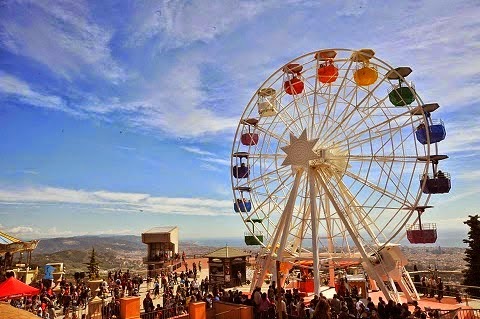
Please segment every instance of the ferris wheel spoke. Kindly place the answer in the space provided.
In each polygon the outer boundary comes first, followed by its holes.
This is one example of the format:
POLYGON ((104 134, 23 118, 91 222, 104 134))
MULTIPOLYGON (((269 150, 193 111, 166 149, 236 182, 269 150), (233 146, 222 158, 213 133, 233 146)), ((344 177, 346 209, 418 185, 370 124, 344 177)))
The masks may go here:
MULTIPOLYGON (((275 209, 279 209, 286 199, 286 195, 282 200, 278 201, 280 202, 272 201, 273 196, 278 197, 273 194, 277 194, 280 190, 285 188, 290 189, 290 187, 293 183, 292 179, 290 181, 284 184, 280 184, 272 191, 265 194, 264 193, 265 199, 260 204, 256 206, 254 211, 251 213, 249 217, 253 216, 258 211, 259 211, 263 210, 265 206, 269 205, 271 202, 275 203, 275 209)), ((273 209, 268 212, 265 215, 266 219, 270 217, 270 212, 271 214, 274 210, 273 209)), ((260 195, 261 194, 257 192, 257 194, 259 194, 260 195)))
MULTIPOLYGON (((375 140, 383 138, 386 136, 390 136, 385 143, 391 141, 392 136, 396 136, 397 133, 401 132, 404 128, 413 126, 412 121, 406 120, 402 123, 397 123, 398 126, 394 127, 387 126, 391 123, 390 119, 381 123, 379 123, 375 126, 356 133, 351 136, 348 141, 341 141, 337 146, 341 147, 345 147, 348 145, 349 149, 354 149, 367 143, 371 143, 375 140), (377 130, 375 135, 371 135, 372 130, 378 127, 387 127, 381 130, 377 130)), ((412 129, 410 135, 414 134, 412 129)), ((395 117, 400 119, 400 116, 395 117)))
POLYGON ((361 228, 361 224, 355 221, 355 217, 350 205, 351 205, 338 188, 332 187, 331 183, 327 177, 319 171, 319 175, 318 179, 322 179, 322 182, 330 189, 326 190, 334 199, 330 198, 332 205, 340 207, 343 211, 337 211, 337 213, 340 217, 341 213, 347 221, 348 219, 348 224, 352 227, 357 237, 362 240, 362 243, 365 243, 366 241, 363 236, 359 231, 361 228))
POLYGON ((277 153, 269 153, 263 154, 255 153, 251 153, 250 155, 249 153, 249 158, 255 160, 255 162, 265 159, 272 160, 281 160, 285 158, 286 156, 285 154, 277 153))
POLYGON ((325 139, 329 139, 331 135, 333 133, 341 128, 345 121, 347 121, 355 112, 373 93, 385 80, 386 79, 386 75, 384 75, 383 79, 370 91, 368 93, 365 97, 363 97, 361 101, 357 103, 353 110, 349 113, 339 122, 335 128, 331 130, 331 133, 326 135, 325 139))
POLYGON ((332 193, 330 189, 327 185, 325 181, 325 177, 320 171, 316 176, 317 183, 325 190, 325 194, 329 197, 330 202, 335 209, 336 213, 342 221, 343 224, 347 230, 351 238, 354 242, 357 248, 361 254, 363 259, 367 261, 368 257, 363 243, 363 238, 359 232, 355 228, 352 222, 348 213, 348 207, 343 206, 343 204, 337 200, 337 197, 332 193), (362 241, 359 240, 362 239, 362 241))
MULTIPOLYGON (((331 110, 336 106, 336 102, 340 94, 340 93, 346 82, 347 76, 349 73, 352 67, 353 63, 352 59, 348 65, 346 72, 345 70, 345 75, 342 80, 342 81, 338 87, 337 91, 335 94, 331 103, 327 103, 327 111, 325 115, 327 115, 324 117, 328 118, 331 114, 331 110)), ((320 129, 317 131, 319 132, 317 136, 321 136, 322 135, 325 124, 325 122, 322 122, 320 129)))
MULTIPOLYGON (((369 91, 362 87, 360 87, 350 79, 347 79, 343 87, 344 94, 341 98, 339 94, 335 97, 337 102, 340 98, 343 101, 340 105, 344 106, 342 111, 342 107, 338 114, 334 114, 333 117, 339 119, 339 122, 343 122, 351 117, 349 114, 351 113, 350 109, 355 109, 357 104, 356 98, 357 98, 359 90, 368 93, 369 91), (348 87, 349 91, 346 91, 348 87)), ((339 133, 333 138, 329 138, 332 140, 342 134, 342 130, 338 130, 338 127, 331 126, 331 128, 327 128, 325 132, 323 132, 324 125, 318 133, 317 136, 325 135, 329 132, 334 130, 339 133)), ((335 106, 339 105, 336 101, 335 106)), ((333 115, 329 114, 330 118, 333 115)), ((346 126, 345 124, 341 126, 346 126)))
POLYGON ((415 156, 411 156, 403 155, 405 156, 395 154, 389 155, 358 155, 348 154, 344 156, 335 156, 331 157, 332 159, 345 160, 351 162, 360 161, 365 162, 369 162, 374 161, 378 163, 385 162, 389 163, 393 161, 397 162, 412 163, 416 163, 419 157, 415 156))
MULTIPOLYGON (((318 83, 316 75, 314 77, 315 81, 313 82, 315 83, 313 89, 314 94, 313 97, 313 108, 308 107, 311 111, 311 119, 310 132, 310 136, 313 136, 313 133, 315 125, 315 114, 316 106, 318 105, 317 101, 318 95, 317 97, 318 83)), ((315 71, 318 67, 319 61, 316 58, 315 67, 315 71)))
POLYGON ((262 182, 262 180, 271 176, 275 174, 279 174, 282 172, 287 170, 288 168, 285 166, 278 168, 268 172, 266 172, 261 176, 259 176, 255 178, 249 180, 248 183, 250 183, 254 184, 258 182, 262 182))
POLYGON ((288 144, 288 140, 287 140, 280 136, 274 133, 273 131, 269 130, 266 129, 259 125, 257 125, 255 129, 255 131, 259 131, 267 136, 273 137, 275 139, 280 143, 288 144))
POLYGON ((298 228, 297 235, 297 240, 293 243, 292 247, 292 251, 296 253, 297 249, 302 252, 303 242, 302 237, 305 233, 308 222, 309 204, 307 200, 308 198, 308 191, 309 193, 308 184, 308 178, 305 178, 304 181, 302 189, 303 191, 303 198, 302 205, 299 209, 299 215, 301 214, 302 215, 300 223, 300 227, 298 228))
POLYGON ((406 205, 405 200, 403 197, 398 196, 395 194, 390 192, 385 189, 380 187, 373 183, 365 179, 364 178, 349 171, 346 171, 345 174, 347 176, 358 182, 359 182, 366 186, 372 190, 390 198, 395 202, 398 204, 402 205, 406 205))
MULTIPOLYGON (((382 105, 383 99, 378 101, 374 104, 369 106, 369 113, 367 113, 363 116, 356 122, 350 124, 350 120, 354 118, 351 112, 348 115, 348 121, 346 121, 346 115, 348 108, 345 108, 344 117, 341 121, 345 122, 342 130, 337 130, 337 132, 325 139, 327 142, 334 141, 340 138, 344 131, 349 133, 354 131, 353 136, 349 134, 349 140, 351 140, 356 136, 363 134, 365 134, 365 130, 366 131, 374 129, 367 124, 367 119, 371 121, 372 117, 376 111, 377 108, 382 105), (363 127, 362 126, 368 127, 360 132, 357 131, 363 127)), ((353 101, 349 101, 350 105, 355 108, 356 107, 350 103, 353 101)), ((360 115, 360 111, 358 114, 360 115)))
MULTIPOLYGON (((367 113, 363 116, 361 116, 359 121, 350 124, 350 120, 354 118, 352 112, 346 112, 350 109, 347 107, 345 108, 345 112, 343 112, 343 117, 340 122, 344 122, 343 129, 336 132, 332 131, 334 135, 330 134, 325 140, 330 141, 339 139, 343 132, 355 132, 354 134, 358 135, 358 129, 365 125, 369 129, 373 129, 366 123, 367 119, 371 120, 376 110, 381 104, 384 100, 383 99, 378 101, 374 104, 369 106, 369 113, 367 113)), ((349 106, 356 107, 352 104, 352 100, 347 102, 349 106)))
POLYGON ((354 214, 367 232, 373 241, 378 245, 378 237, 381 233, 377 226, 370 216, 358 202, 356 198, 350 191, 344 183, 337 172, 334 176, 338 185, 340 189, 338 190, 343 199, 347 204, 348 206, 352 208, 354 214), (373 226, 378 235, 376 235, 372 229, 373 226))
POLYGON ((416 196, 410 192, 412 180, 413 180, 413 176, 409 179, 409 183, 410 184, 406 185, 401 177, 401 172, 399 175, 397 172, 393 167, 390 167, 388 171, 384 168, 385 162, 383 166, 378 163, 376 163, 380 165, 378 165, 386 175, 388 179, 392 184, 397 186, 397 190, 406 198, 415 198, 416 196))
MULTIPOLYGON (((287 111, 292 103, 292 102, 285 104, 285 105, 278 101, 278 112, 275 118, 278 118, 283 124, 288 129, 296 134, 300 134, 303 130, 301 121, 299 124, 287 111), (285 119, 286 116, 289 119, 285 119), (292 129, 292 125, 294 128, 296 129, 292 129)), ((295 100, 295 97, 292 98, 295 100)))
POLYGON ((292 101, 293 104, 297 113, 297 118, 301 125, 301 131, 302 131, 309 126, 308 119, 312 117, 313 116, 312 112, 314 112, 314 108, 311 107, 310 104, 308 97, 305 93, 301 93, 303 94, 294 97, 292 101), (305 104, 305 110, 301 110, 299 105, 300 103, 305 104), (303 120, 305 111, 306 112, 308 112, 308 117, 304 120, 303 120))

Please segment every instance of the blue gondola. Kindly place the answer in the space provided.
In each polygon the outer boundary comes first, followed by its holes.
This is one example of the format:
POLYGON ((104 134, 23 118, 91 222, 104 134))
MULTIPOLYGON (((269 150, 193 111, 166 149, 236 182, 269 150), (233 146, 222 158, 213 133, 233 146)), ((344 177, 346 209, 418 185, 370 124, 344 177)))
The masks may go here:
POLYGON ((439 170, 435 176, 428 174, 420 178, 420 187, 422 187, 422 192, 426 194, 434 194, 449 193, 451 186, 451 181, 450 174, 439 170), (423 179, 426 178, 425 185, 423 179))
POLYGON ((252 206, 250 201, 243 199, 238 199, 237 199, 235 204, 234 202, 234 211, 237 212, 250 212, 252 206))
MULTIPOLYGON (((441 141, 445 139, 446 135, 445 125, 444 127, 443 121, 437 121, 430 125, 429 126, 429 130, 430 144, 436 143, 441 141)), ((421 144, 425 145, 428 143, 427 138, 427 133, 426 128, 424 124, 422 124, 416 129, 415 134, 417 139, 421 144)))

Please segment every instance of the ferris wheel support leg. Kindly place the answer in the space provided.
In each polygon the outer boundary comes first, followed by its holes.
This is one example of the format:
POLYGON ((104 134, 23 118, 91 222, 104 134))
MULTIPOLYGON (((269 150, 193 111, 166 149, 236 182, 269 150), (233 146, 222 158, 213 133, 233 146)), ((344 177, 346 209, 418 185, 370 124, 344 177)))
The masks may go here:
POLYGON ((258 274, 258 278, 257 276, 255 283, 252 282, 252 287, 254 283, 255 287, 252 288, 259 287, 261 288, 267 272, 271 265, 272 259, 271 255, 267 255, 267 256, 264 260, 261 266, 260 271, 258 274))
POLYGON ((369 257, 366 252, 365 249, 357 236, 357 234, 350 223, 350 220, 346 218, 345 213, 341 208, 336 201, 334 197, 328 188, 321 175, 317 174, 317 179, 318 183, 322 186, 326 194, 329 198, 339 217, 342 221, 359 251, 361 255, 363 261, 363 265, 367 271, 368 275, 376 281, 378 286, 384 294, 386 299, 388 300, 392 299, 391 295, 379 274, 374 270, 369 257))
MULTIPOLYGON (((288 236, 289 230, 286 225, 287 223, 289 228, 291 219, 291 215, 297 194, 298 189, 298 185, 301 179, 302 171, 297 171, 295 182, 292 188, 292 191, 288 200, 287 204, 281 217, 278 226, 275 231, 273 238, 269 243, 270 245, 270 250, 266 249, 267 251, 266 256, 263 262, 257 277, 256 276, 255 285, 261 287, 267 272, 271 267, 277 244, 281 234, 282 238, 281 240, 286 242, 286 236, 288 236), (290 214, 287 213, 290 208, 290 214)), ((282 254, 283 250, 279 246, 278 253, 282 254)), ((254 285, 252 280, 252 287, 254 285)), ((258 274, 256 272, 255 276, 258 274)))
MULTIPOLYGON (((279 247, 277 252, 277 256, 276 260, 279 262, 282 262, 285 249, 288 237, 290 233, 290 228, 292 217, 293 212, 298 192, 298 189, 302 175, 303 171, 301 169, 296 172, 294 184, 293 185, 286 205, 283 213, 284 217, 284 222, 282 234, 280 241, 279 247)), ((287 274, 283 274, 283 278, 276 278, 278 284, 283 284, 280 280, 285 281, 287 274)), ((276 268, 276 275, 280 274, 280 270, 276 268)))
MULTIPOLYGON (((332 222, 330 209, 330 205, 328 201, 328 196, 325 200, 326 206, 325 204, 324 210, 325 208, 325 215, 327 223, 327 234, 329 238, 328 239, 328 249, 329 253, 333 253, 334 251, 334 246, 332 238, 333 237, 332 230, 332 222)), ((329 259, 328 263, 329 271, 329 282, 328 280, 329 287, 334 287, 335 285, 335 266, 333 260, 329 259)))
POLYGON ((320 291, 320 284, 319 263, 318 240, 318 229, 317 200, 317 195, 316 191, 317 189, 315 181, 315 176, 316 172, 314 168, 310 168, 309 171, 310 205, 311 211, 311 217, 312 239, 313 260, 314 282, 314 291, 315 295, 319 295, 320 291))

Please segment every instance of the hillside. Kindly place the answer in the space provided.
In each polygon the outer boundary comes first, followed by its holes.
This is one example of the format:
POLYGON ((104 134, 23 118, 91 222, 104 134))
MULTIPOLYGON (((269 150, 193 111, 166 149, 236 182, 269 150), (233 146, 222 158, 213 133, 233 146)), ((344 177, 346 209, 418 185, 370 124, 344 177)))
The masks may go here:
MULTIPOLYGON (((112 236, 82 236, 41 239, 36 250, 32 253, 32 266, 38 266, 41 270, 46 263, 63 262, 68 274, 73 274, 76 272, 86 271, 86 264, 89 260, 92 248, 95 248, 97 258, 96 259, 100 264, 100 269, 104 271, 119 269, 129 269, 133 271, 142 271, 146 268, 142 263, 142 258, 146 256, 146 245, 142 243, 140 236, 126 235, 116 235, 112 236)), ((218 247, 200 245, 199 243, 188 241, 179 242, 179 251, 184 252, 188 255, 203 255, 217 249, 218 247)))
POLYGON ((34 254, 47 254, 67 250, 91 250, 94 246, 96 250, 111 250, 128 252, 137 251, 146 251, 146 245, 141 242, 141 237, 132 235, 123 235, 121 236, 81 236, 71 237, 55 238, 41 239, 34 254))

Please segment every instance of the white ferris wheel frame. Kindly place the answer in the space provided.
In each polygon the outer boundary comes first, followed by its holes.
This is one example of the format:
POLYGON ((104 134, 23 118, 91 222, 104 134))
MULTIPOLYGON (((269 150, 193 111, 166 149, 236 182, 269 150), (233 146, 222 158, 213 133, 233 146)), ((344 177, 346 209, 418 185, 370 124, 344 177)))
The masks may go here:
MULTIPOLYGON (((368 87, 358 86, 353 79, 353 72, 364 64, 350 58, 359 51, 344 49, 327 49, 339 53, 333 61, 339 69, 338 79, 333 84, 324 84, 317 80, 317 70, 322 62, 315 58, 316 51, 301 56, 285 64, 297 63, 303 66, 301 77, 305 85, 303 92, 295 95, 286 94, 282 84, 290 77, 283 71, 284 66, 273 73, 259 88, 276 88, 274 99, 278 114, 270 117, 261 117, 257 112, 258 89, 241 116, 232 148, 232 169, 240 163, 237 154, 242 153, 250 171, 248 178, 232 178, 234 201, 248 197, 253 207, 250 212, 239 212, 251 235, 258 239, 258 232, 262 231, 266 240, 262 245, 262 254, 273 260, 294 262, 313 259, 314 272, 318 273, 320 264, 334 265, 346 260, 367 260, 385 247, 400 240, 400 234, 419 206, 426 206, 431 195, 422 194, 417 176, 428 172, 431 154, 438 154, 437 144, 419 145, 414 136, 415 127, 428 119, 422 108, 423 102, 414 89, 400 74, 399 76, 415 96, 414 103, 400 107, 389 104, 386 90, 396 84, 387 78, 387 73, 396 71, 392 66, 373 56, 366 63, 378 71, 378 79, 368 87), (282 164, 287 155, 281 149, 289 144, 289 135, 300 136, 304 130, 310 139, 319 138, 315 150, 320 156, 305 169, 282 164), (260 135, 258 145, 243 146, 239 139, 247 130, 260 135), (258 125, 252 126, 245 121, 250 118, 258 118, 258 125), (421 108, 421 116, 413 115, 412 110, 421 108), (251 220, 262 220, 256 226, 251 220), (246 195, 242 189, 251 189, 246 195), (428 159, 420 162, 419 157, 428 159)), ((262 270, 263 276, 271 265, 267 263, 262 270)))

